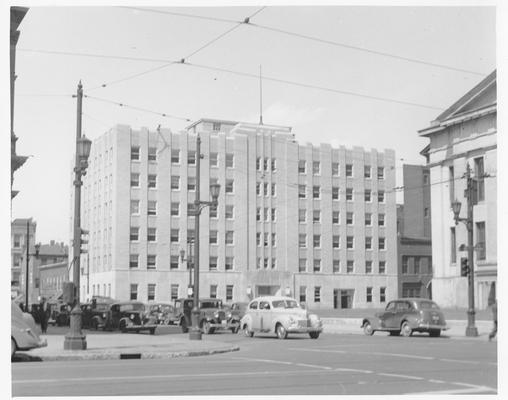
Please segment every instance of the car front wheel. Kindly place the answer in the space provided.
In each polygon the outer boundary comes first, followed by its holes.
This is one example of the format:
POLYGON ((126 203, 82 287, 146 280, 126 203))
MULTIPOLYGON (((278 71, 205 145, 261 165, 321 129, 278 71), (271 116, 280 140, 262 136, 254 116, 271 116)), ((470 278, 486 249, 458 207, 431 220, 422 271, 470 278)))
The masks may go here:
POLYGON ((286 330, 282 324, 278 324, 276 328, 276 333, 278 338, 284 340, 282 339, 286 339, 288 334, 286 330))
POLYGON ((374 333, 374 331, 370 322, 366 322, 363 326, 363 330, 365 335, 372 336, 374 333))
POLYGON ((402 336, 407 337, 411 336, 412 334, 412 330, 408 322, 406 320, 401 326, 401 330, 400 332, 402 336))
POLYGON ((432 331, 431 329, 429 333, 430 337, 439 337, 441 333, 441 330, 439 329, 433 329, 432 331))
POLYGON ((254 333, 255 332, 251 331, 248 329, 248 325, 244 325, 243 330, 245 336, 248 337, 253 337, 254 333))
POLYGON ((309 332, 309 334, 310 338, 314 339, 318 339, 320 334, 319 332, 309 332))

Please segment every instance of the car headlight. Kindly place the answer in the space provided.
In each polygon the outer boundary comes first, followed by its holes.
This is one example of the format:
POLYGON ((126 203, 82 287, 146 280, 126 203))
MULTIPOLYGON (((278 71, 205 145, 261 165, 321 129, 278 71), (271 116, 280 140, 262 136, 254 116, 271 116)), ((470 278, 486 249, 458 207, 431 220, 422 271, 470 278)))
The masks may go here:
POLYGON ((102 315, 103 318, 106 318, 107 316, 106 312, 105 314, 104 312, 102 315))
POLYGON ((232 317, 232 313, 228 311, 226 314, 226 318, 228 319, 232 317))
POLYGON ((214 318, 218 318, 219 317, 219 313, 217 310, 214 314, 214 318))
POLYGON ((131 320, 134 319, 135 316, 133 315, 135 314, 131 314, 130 317, 131 320))

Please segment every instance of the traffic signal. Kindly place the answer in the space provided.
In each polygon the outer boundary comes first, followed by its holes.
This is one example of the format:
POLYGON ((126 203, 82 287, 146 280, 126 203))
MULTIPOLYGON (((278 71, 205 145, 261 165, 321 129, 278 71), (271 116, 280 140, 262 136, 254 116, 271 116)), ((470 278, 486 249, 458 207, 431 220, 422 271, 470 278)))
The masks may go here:
POLYGON ((468 260, 466 257, 462 257, 461 260, 461 277, 467 277, 469 274, 469 269, 468 260))
POLYGON ((84 229, 80 228, 80 253, 87 253, 88 251, 86 247, 86 246, 88 243, 88 237, 89 231, 84 229))

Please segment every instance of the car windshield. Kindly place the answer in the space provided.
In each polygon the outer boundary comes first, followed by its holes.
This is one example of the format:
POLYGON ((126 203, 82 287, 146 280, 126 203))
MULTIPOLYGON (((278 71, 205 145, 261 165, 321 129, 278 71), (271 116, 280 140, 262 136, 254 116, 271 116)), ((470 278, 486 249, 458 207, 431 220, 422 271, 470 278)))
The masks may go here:
POLYGON ((121 305, 120 306, 120 312, 137 311, 144 311, 144 305, 142 304, 123 304, 121 305))
POLYGON ((276 300, 272 301, 273 308, 290 308, 288 309, 295 308, 299 308, 299 307, 298 303, 294 300, 276 300))
POLYGON ((107 311, 108 309, 108 304, 96 304, 95 309, 97 311, 107 311))
POLYGON ((417 303, 418 308, 424 310, 431 309, 435 310, 439 310, 439 306, 435 303, 431 301, 422 301, 417 303))
POLYGON ((200 308, 206 309, 211 308, 221 308, 221 301, 202 301, 200 305, 200 308))

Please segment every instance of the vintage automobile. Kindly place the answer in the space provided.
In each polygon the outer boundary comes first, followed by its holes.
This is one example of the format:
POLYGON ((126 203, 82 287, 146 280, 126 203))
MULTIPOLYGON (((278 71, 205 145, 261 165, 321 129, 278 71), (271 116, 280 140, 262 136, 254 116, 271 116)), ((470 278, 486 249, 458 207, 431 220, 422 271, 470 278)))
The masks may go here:
POLYGON ((236 302, 231 304, 226 312, 226 317, 230 323, 236 325, 236 330, 233 330, 233 333, 237 333, 239 329, 240 325, 240 320, 244 315, 248 306, 248 302, 236 302))
POLYGON ((166 303, 153 303, 148 306, 149 310, 148 313, 148 317, 156 324, 167 325, 171 325, 175 324, 179 321, 177 320, 175 310, 173 305, 166 303))
POLYGON ((289 333, 307 333, 313 340, 318 338, 323 329, 322 322, 316 314, 311 314, 305 309, 303 309, 295 299, 289 297, 279 296, 262 296, 254 299, 249 303, 245 314, 240 321, 241 328, 246 336, 252 337, 255 332, 266 333, 275 333, 279 339, 286 339, 289 333))
MULTIPOLYGON (((204 334, 213 334, 218 329, 225 329, 234 332, 238 332, 238 323, 229 321, 226 317, 226 311, 222 304, 222 300, 213 298, 205 298, 199 300, 199 326, 204 334)), ((182 328, 182 332, 187 333, 192 324, 191 317, 191 312, 194 303, 192 298, 183 298, 175 300, 175 313, 178 323, 182 328)))
POLYGON ((39 338, 39 331, 32 316, 28 313, 24 313, 15 302, 11 302, 11 359, 17 350, 25 351, 35 348, 47 346, 47 340, 39 338))
POLYGON ((106 318, 111 304, 115 302, 113 299, 92 299, 92 301, 88 303, 81 304, 82 314, 82 327, 86 329, 92 329, 97 330, 101 326, 101 322, 106 318))
POLYGON ((441 332, 448 329, 444 316, 438 305, 434 302, 430 300, 421 298, 404 298, 395 300, 389 302, 384 311, 376 313, 374 317, 363 318, 361 327, 366 335, 372 335, 376 331, 388 331, 391 336, 397 336, 401 335, 406 337, 411 336, 413 332, 428 332, 430 336, 435 337, 440 336, 441 332))
POLYGON ((70 322, 70 315, 71 307, 64 303, 58 302, 60 303, 56 303, 50 304, 51 308, 51 313, 48 322, 49 325, 65 326, 69 326, 70 322))
POLYGON ((155 334, 156 325, 146 320, 145 313, 145 306, 143 303, 136 301, 127 301, 109 304, 107 309, 108 310, 99 315, 95 315, 92 319, 93 320, 92 324, 104 330, 114 330, 118 329, 122 332, 128 332, 130 331, 139 332, 147 329, 151 334, 155 334))

